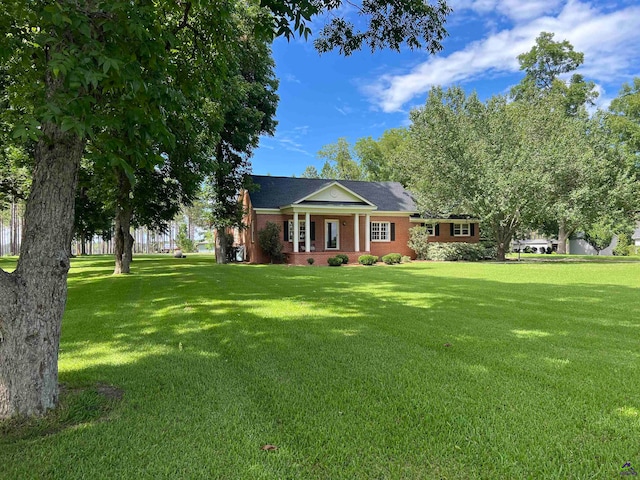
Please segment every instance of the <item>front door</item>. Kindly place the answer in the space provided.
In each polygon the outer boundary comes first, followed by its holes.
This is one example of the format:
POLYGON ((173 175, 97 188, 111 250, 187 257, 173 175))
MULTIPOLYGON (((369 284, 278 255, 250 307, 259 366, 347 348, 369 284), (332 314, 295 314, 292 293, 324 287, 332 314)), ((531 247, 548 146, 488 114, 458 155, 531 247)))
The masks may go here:
POLYGON ((325 220, 325 250, 339 250, 339 220, 325 220))

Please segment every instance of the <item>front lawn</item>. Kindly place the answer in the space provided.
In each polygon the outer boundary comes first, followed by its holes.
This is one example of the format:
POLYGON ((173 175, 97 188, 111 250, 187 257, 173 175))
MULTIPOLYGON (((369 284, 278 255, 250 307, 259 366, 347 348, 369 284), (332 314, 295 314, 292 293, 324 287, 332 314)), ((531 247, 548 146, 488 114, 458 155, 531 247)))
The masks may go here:
POLYGON ((104 257, 74 259, 67 311, 64 318, 60 360, 60 380, 68 393, 62 425, 55 429, 37 428, 18 434, 6 429, 0 440, 0 478, 218 478, 222 479, 519 478, 618 478, 626 461, 640 472, 640 266, 636 263, 411 263, 406 265, 345 268, 230 265, 215 265, 212 257, 192 255, 185 260, 159 256, 136 257, 130 276, 112 277, 112 259, 104 257), (103 389, 123 393, 98 399, 103 389), (262 451, 264 445, 275 445, 278 450, 262 451))

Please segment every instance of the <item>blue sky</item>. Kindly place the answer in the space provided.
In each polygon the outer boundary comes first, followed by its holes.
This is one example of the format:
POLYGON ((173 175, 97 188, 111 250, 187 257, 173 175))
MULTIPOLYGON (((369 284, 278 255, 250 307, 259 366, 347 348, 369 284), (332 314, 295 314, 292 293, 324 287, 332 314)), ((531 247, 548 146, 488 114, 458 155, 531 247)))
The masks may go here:
MULTIPOLYGON (((371 53, 367 50, 345 58, 335 53, 320 55, 313 48, 312 41, 278 39, 273 45, 276 73, 280 81, 277 131, 273 137, 263 137, 252 159, 253 173, 283 176, 300 175, 308 164, 320 169, 323 161, 316 156, 322 146, 345 136, 352 145, 358 138, 370 136, 377 139, 386 129, 408 125, 408 111, 423 104, 432 85, 460 85, 469 92, 475 89, 483 100, 495 94, 504 94, 522 78, 516 58, 518 54, 529 51, 541 31, 554 32, 557 42, 566 39, 585 55, 585 62, 578 72, 596 83, 600 96, 597 104, 605 109, 624 83, 640 75, 640 0, 596 1, 566 0, 452 0, 448 3, 455 9, 447 21, 448 38, 444 41, 444 50, 434 57, 422 52, 405 50, 400 54, 388 51, 371 53)), ((314 24, 317 31, 320 19, 314 24)))

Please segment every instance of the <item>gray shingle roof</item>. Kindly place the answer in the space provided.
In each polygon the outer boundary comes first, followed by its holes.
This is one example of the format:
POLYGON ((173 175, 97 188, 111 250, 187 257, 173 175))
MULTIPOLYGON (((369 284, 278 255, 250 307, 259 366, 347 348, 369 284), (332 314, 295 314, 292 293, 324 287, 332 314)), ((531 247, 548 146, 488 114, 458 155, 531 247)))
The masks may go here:
POLYGON ((251 175, 253 183, 259 185, 258 189, 250 192, 251 200, 254 208, 277 208, 293 203, 336 181, 340 184, 377 206, 379 211, 397 211, 418 212, 414 199, 398 182, 368 182, 358 181, 279 177, 251 175))

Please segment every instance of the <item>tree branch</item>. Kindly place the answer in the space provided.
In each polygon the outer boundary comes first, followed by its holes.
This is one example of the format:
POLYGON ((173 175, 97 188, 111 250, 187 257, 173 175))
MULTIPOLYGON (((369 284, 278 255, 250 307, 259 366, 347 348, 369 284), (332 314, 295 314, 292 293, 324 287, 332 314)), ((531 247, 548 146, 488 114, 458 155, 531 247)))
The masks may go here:
POLYGON ((186 2, 182 20, 181 21, 173 31, 174 36, 176 34, 181 30, 188 26, 188 18, 190 10, 191 10, 192 4, 191 2, 186 2))

